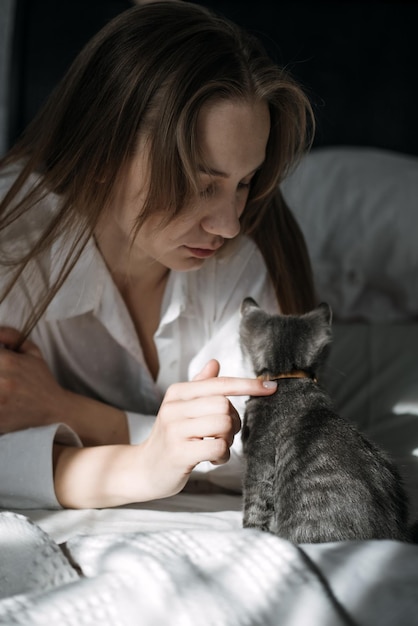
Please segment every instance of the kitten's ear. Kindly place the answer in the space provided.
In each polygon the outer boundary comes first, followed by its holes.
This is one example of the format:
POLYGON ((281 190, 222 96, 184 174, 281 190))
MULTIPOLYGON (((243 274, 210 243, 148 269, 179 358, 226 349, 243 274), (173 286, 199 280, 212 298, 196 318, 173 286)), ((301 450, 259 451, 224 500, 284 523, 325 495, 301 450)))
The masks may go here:
POLYGON ((252 309, 259 308, 259 306, 256 301, 252 298, 251 297, 247 297, 242 301, 240 311, 242 316, 243 315, 247 313, 252 309))
POLYGON ((324 321, 330 325, 332 324, 332 310, 329 304, 325 302, 323 302, 318 305, 317 310, 318 311, 320 311, 323 316, 324 321))
POLYGON ((328 303, 322 302, 315 308, 302 316, 308 318, 306 319, 316 320, 320 322, 325 326, 331 326, 332 320, 332 310, 328 303))
POLYGON ((306 314, 308 320, 310 320, 311 326, 311 356, 316 361, 319 357, 323 358, 326 354, 325 350, 332 341, 332 327, 331 329, 332 312, 331 308, 328 304, 323 302, 310 312, 306 314))

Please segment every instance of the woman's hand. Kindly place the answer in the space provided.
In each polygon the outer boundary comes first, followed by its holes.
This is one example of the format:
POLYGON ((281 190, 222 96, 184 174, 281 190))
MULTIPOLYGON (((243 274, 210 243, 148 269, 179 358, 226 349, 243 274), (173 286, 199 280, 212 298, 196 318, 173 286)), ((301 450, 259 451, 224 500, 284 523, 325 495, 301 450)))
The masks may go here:
POLYGON ((142 447, 144 458, 149 459, 149 465, 152 469, 148 480, 155 490, 164 485, 164 497, 177 493, 183 488, 195 466, 202 461, 209 461, 214 464, 222 464, 227 462, 230 456, 230 450, 235 436, 241 428, 241 421, 239 415, 227 396, 237 392, 248 385, 248 381, 236 379, 218 378, 220 366, 217 361, 211 360, 191 382, 173 384, 168 388, 149 437, 142 447))
POLYGON ((69 391, 60 386, 51 372, 38 347, 30 340, 25 340, 16 352, 12 348, 18 343, 20 336, 19 332, 12 328, 0 327, 0 342, 4 347, 0 348, 0 434, 18 430, 60 422, 68 425, 77 433, 85 445, 96 445, 128 443, 129 437, 126 416, 123 411, 94 400, 69 391))
POLYGON ((63 448, 57 450, 55 480, 57 498, 63 506, 79 508, 92 507, 107 507, 168 497, 181 491, 195 466, 202 461, 209 461, 215 464, 225 463, 229 458, 230 450, 235 434, 240 430, 240 418, 227 396, 268 395, 273 394, 277 387, 273 382, 265 383, 257 379, 218 377, 219 363, 212 359, 193 381, 174 384, 168 388, 149 438, 143 443, 133 446, 105 446, 85 449, 63 448))
POLYGON ((0 342, 4 347, 0 348, 0 434, 13 431, 60 421, 62 402, 65 393, 55 380, 38 347, 32 342, 26 339, 16 352, 12 347, 18 343, 20 335, 16 329, 0 327, 0 342))

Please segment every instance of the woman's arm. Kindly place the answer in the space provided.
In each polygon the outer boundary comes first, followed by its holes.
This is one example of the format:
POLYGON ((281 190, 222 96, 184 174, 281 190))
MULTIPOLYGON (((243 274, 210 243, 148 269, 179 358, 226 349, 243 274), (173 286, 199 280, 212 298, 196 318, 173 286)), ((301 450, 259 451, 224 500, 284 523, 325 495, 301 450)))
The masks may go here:
POLYGON ((228 378, 218 377, 219 363, 213 360, 208 363, 192 382, 173 384, 167 391, 149 438, 139 445, 115 445, 80 449, 55 446, 54 455, 56 497, 62 506, 72 508, 102 508, 168 497, 178 493, 185 485, 194 467, 203 460, 222 465, 229 459, 230 450, 234 437, 240 428, 239 416, 227 397, 235 395, 269 395, 277 389, 274 383, 266 385, 257 379, 228 378))
POLYGON ((62 390, 60 409, 58 415, 50 412, 49 419, 55 422, 59 421, 66 424, 76 432, 85 446, 93 446, 115 444, 129 444, 129 431, 125 412, 102 402, 68 391, 62 390))

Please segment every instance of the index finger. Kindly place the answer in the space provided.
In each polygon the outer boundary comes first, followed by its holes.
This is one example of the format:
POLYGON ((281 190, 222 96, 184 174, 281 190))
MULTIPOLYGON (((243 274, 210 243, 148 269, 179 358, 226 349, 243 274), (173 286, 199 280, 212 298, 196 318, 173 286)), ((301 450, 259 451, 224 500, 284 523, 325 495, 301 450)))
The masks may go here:
POLYGON ((173 401, 182 400, 187 400, 202 397, 207 397, 215 395, 232 396, 263 396, 270 395, 276 391, 278 384, 274 381, 265 381, 255 378, 221 377, 216 377, 207 379, 173 384, 167 389, 166 398, 173 401))

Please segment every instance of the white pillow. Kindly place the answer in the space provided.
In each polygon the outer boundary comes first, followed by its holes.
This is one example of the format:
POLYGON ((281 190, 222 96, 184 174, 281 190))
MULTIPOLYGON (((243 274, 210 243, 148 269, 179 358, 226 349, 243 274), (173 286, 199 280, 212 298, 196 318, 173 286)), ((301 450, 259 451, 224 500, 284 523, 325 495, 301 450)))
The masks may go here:
POLYGON ((376 321, 408 320, 418 314, 418 158, 378 149, 341 147, 316 149, 307 155, 295 171, 282 185, 284 195, 299 223, 306 238, 312 261, 319 298, 328 302, 332 307, 336 319, 345 320, 361 319, 376 321))

